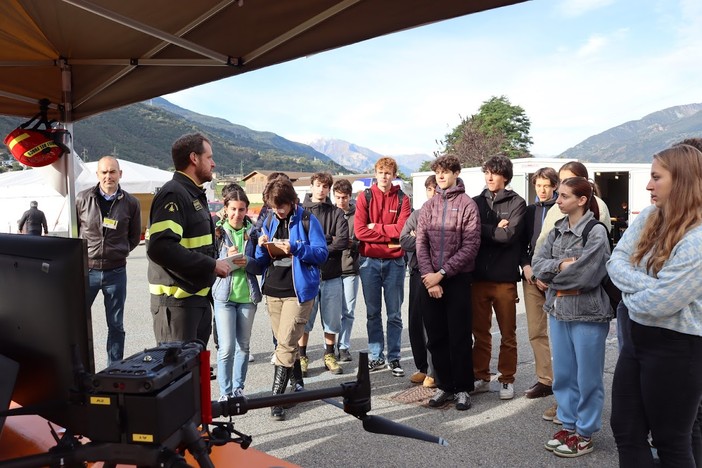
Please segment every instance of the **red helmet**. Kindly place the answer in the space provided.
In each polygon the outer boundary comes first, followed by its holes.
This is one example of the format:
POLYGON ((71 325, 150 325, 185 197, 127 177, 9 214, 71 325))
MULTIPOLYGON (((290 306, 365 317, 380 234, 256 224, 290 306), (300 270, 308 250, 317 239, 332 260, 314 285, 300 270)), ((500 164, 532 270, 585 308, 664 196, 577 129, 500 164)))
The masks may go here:
POLYGON ((5 137, 4 142, 14 157, 22 164, 33 167, 41 167, 51 164, 57 160, 65 152, 69 150, 60 142, 62 130, 46 130, 26 129, 19 126, 5 137))

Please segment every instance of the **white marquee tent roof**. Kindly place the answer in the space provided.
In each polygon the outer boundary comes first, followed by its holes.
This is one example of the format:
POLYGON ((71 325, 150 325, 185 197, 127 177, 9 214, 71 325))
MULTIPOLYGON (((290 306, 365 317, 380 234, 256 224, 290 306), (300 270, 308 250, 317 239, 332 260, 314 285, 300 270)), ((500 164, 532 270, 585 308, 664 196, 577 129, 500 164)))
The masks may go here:
MULTIPOLYGON (((39 209, 45 212, 50 232, 68 232, 68 216, 66 210, 65 188, 47 181, 56 178, 57 184, 62 180, 51 166, 42 168, 0 174, 0 232, 17 232, 17 221, 28 208, 31 201, 37 201, 39 209)), ((147 194, 152 193, 173 177, 171 172, 158 169, 125 160, 119 160, 122 171, 121 187, 128 192, 147 194)), ((97 184, 97 162, 83 163, 74 153, 74 166, 76 174, 76 193, 97 184)))

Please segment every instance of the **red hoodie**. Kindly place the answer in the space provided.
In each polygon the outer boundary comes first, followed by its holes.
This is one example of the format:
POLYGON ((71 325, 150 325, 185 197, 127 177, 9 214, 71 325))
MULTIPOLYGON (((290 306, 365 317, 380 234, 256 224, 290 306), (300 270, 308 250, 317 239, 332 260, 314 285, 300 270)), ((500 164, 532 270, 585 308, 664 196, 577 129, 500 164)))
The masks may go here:
POLYGON ((409 197, 405 196, 398 216, 399 197, 398 199, 399 186, 393 185, 387 193, 382 193, 376 184, 372 184, 371 189, 371 207, 368 206, 364 192, 359 193, 356 200, 356 209, 354 230, 356 237, 359 241, 359 252, 362 256, 389 259, 402 257, 405 253, 399 246, 399 238, 403 227, 411 212, 409 197), (374 223, 373 229, 369 229, 366 225, 374 223), (398 247, 391 247, 390 244, 396 244, 398 247))

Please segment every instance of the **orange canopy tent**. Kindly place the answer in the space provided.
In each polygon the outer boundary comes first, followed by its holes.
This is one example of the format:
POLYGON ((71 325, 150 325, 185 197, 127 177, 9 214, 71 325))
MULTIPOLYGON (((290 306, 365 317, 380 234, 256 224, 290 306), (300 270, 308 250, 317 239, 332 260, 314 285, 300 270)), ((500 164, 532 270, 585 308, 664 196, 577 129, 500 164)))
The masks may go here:
MULTIPOLYGON (((29 118, 38 112, 40 99, 50 100, 48 117, 63 122, 71 132, 72 122, 115 108, 198 85, 409 28, 499 7, 519 3, 523 0, 149 0, 3 0, 0 5, 0 114, 29 118)), ((70 207, 74 202, 72 158, 64 158, 58 171, 66 177, 70 207)))

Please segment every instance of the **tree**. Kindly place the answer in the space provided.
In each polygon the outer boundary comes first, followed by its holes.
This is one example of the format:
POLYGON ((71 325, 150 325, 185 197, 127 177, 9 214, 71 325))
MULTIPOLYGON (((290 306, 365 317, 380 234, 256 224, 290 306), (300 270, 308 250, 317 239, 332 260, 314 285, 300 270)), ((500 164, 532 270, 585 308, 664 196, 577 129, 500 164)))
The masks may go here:
POLYGON ((431 171, 431 164, 434 162, 431 160, 426 160, 428 161, 423 161, 418 170, 418 172, 427 172, 431 171))
POLYGON ((506 141, 501 149, 511 158, 529 156, 528 148, 533 142, 529 134, 531 124, 522 107, 512 105, 506 96, 493 97, 482 104, 475 118, 479 129, 487 136, 502 133, 506 141))
POLYGON ((446 134, 443 141, 444 149, 442 153, 451 153, 456 155, 461 161, 463 165, 468 167, 482 164, 488 158, 498 153, 503 153, 512 158, 530 156, 528 149, 532 142, 529 132, 531 123, 523 108, 511 105, 507 97, 503 96, 498 97, 494 96, 480 106, 478 113, 468 118, 461 118, 461 122, 450 133, 446 134))
POLYGON ((501 131, 497 130, 487 135, 479 128, 477 122, 471 119, 466 122, 459 130, 453 143, 447 149, 447 153, 456 155, 461 163, 462 167, 471 167, 480 166, 491 157, 501 152, 506 140, 501 131))

